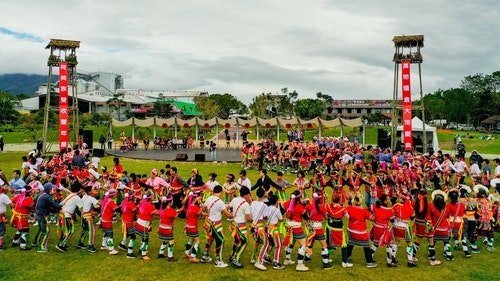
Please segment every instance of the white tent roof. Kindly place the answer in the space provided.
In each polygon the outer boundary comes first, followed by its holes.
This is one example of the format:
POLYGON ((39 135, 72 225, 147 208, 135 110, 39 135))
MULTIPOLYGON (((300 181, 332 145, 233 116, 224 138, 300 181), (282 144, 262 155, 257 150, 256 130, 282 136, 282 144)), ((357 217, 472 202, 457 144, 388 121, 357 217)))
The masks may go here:
MULTIPOLYGON (((437 135, 436 128, 428 125, 425 126, 426 136, 428 133, 432 133, 432 146, 435 152, 439 150, 439 145, 437 135)), ((412 120, 412 131, 415 132, 423 132, 423 122, 420 118, 416 117, 415 116, 412 120)), ((402 125, 397 127, 397 131, 403 131, 403 127, 402 125)))
MULTIPOLYGON (((416 117, 413 117, 412 122, 412 130, 415 131, 423 131, 423 122, 420 118, 416 117)), ((426 132, 435 132, 437 128, 426 125, 425 128, 426 132)), ((401 125, 397 127, 398 132, 403 130, 403 126, 401 125)))

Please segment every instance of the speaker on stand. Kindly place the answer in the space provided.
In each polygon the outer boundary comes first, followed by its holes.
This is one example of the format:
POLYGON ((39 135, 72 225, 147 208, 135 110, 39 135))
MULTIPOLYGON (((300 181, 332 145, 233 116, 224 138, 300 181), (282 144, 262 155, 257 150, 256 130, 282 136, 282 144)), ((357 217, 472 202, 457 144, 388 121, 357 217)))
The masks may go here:
POLYGON ((87 144, 87 148, 90 149, 94 148, 93 147, 93 131, 91 130, 83 130, 83 142, 87 144))
POLYGON ((195 160, 193 161, 198 162, 205 162, 205 154, 195 154, 195 160))
POLYGON ((93 156, 102 158, 103 156, 104 158, 105 151, 104 153, 104 149, 100 149, 97 148, 93 149, 93 156))
POLYGON ((381 148, 389 148, 391 143, 391 140, 389 136, 388 135, 387 131, 381 128, 379 128, 378 131, 377 141, 377 145, 381 148))
POLYGON ((176 156, 175 160, 178 161, 187 161, 188 157, 189 156, 185 153, 178 153, 176 156))

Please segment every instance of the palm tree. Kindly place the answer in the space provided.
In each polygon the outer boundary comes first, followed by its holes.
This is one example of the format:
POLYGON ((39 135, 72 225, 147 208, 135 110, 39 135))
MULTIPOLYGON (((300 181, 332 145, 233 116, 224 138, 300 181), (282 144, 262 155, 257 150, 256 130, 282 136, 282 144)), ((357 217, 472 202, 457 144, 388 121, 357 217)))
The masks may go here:
MULTIPOLYGON (((108 105, 108 109, 111 107, 115 107, 116 109, 118 120, 121 120, 121 106, 124 100, 123 101, 124 94, 122 93, 119 94, 115 93, 112 98, 107 101, 106 104, 108 105)), ((110 109, 109 112, 111 113, 110 109)))

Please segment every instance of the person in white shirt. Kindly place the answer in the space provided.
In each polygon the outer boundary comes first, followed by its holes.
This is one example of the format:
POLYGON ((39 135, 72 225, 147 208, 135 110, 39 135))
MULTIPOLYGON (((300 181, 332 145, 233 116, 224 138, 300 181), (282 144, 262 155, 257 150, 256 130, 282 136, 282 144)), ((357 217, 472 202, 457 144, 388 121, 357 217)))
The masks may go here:
POLYGON ((497 174, 495 178, 491 179, 490 183, 491 187, 496 188, 498 184, 499 186, 500 184, 500 174, 497 174))
POLYGON ((203 206, 204 209, 207 214, 207 221, 210 227, 207 234, 208 240, 201 261, 205 263, 209 262, 212 260, 209 256, 209 250, 211 245, 215 240, 216 244, 215 252, 216 254, 215 263, 215 267, 224 268, 228 266, 222 259, 222 249, 224 241, 223 229, 222 222, 222 214, 229 218, 232 218, 232 214, 227 210, 226 205, 221 198, 223 188, 219 185, 214 187, 213 194, 212 196, 208 197, 203 206))
POLYGON ((216 178, 217 178, 217 174, 215 173, 211 173, 210 172, 209 177, 208 181, 205 184, 208 190, 212 193, 215 186, 220 185, 217 181, 216 178))
POLYGON ((350 151, 346 151, 342 156, 341 158, 341 162, 342 164, 346 164, 350 163, 353 159, 353 157, 351 155, 350 151))
POLYGON ((250 206, 248 202, 252 200, 251 199, 250 190, 246 187, 242 187, 239 192, 240 196, 234 198, 229 204, 230 209, 232 210, 233 218, 233 223, 232 227, 235 227, 233 239, 234 239, 230 261, 231 265, 236 268, 244 268, 240 261, 240 257, 248 242, 247 237, 247 223, 252 221, 250 206))
POLYGON ((67 243, 73 234, 74 232, 74 227, 73 216, 77 208, 79 209, 83 207, 83 203, 81 198, 79 196, 79 192, 83 187, 81 183, 76 180, 71 186, 71 191, 63 187, 61 188, 69 193, 68 196, 59 204, 62 205, 61 213, 59 220, 60 227, 62 228, 62 234, 56 247, 59 251, 64 252, 68 252, 67 243))
POLYGON ((270 247, 271 241, 274 248, 274 252, 272 264, 273 269, 281 270, 285 268, 280 262, 280 256, 282 248, 283 243, 281 235, 279 231, 279 222, 283 220, 282 214, 278 206, 279 199, 277 195, 271 195, 268 200, 268 206, 265 211, 265 216, 267 219, 267 236, 270 238, 266 240, 266 245, 263 247, 269 252, 273 249, 268 247, 270 247))
POLYGON ((81 249, 85 249, 87 248, 89 252, 94 253, 98 251, 94 246, 95 240, 94 210, 100 206, 97 199, 91 196, 93 185, 89 185, 84 188, 84 194, 82 197, 82 219, 81 217, 82 230, 77 248, 81 249), (88 237, 88 246, 86 246, 84 242, 88 237))
POLYGON ((91 165, 94 166, 90 168, 95 169, 97 169, 98 168, 101 161, 101 158, 96 156, 93 156, 91 159, 91 165))
POLYGON ((495 158, 494 160, 495 164, 495 176, 496 176, 500 175, 500 160, 499 158, 495 158))
POLYGON ((474 185, 480 181, 481 177, 481 171, 478 164, 474 159, 471 159, 470 162, 471 165, 469 169, 469 173, 473 181, 474 185))
POLYGON ((4 187, 5 182, 4 181, 0 179, 3 183, 0 186, 0 251, 4 250, 3 245, 3 237, 5 234, 5 230, 6 230, 5 226, 7 206, 12 206, 12 202, 9 197, 5 194, 6 189, 4 187))
POLYGON ((251 181, 246 176, 246 170, 241 170, 240 174, 239 174, 240 176, 237 182, 238 188, 239 189, 244 186, 250 189, 251 189, 251 181))
POLYGON ((468 172, 468 168, 463 156, 459 155, 457 155, 457 160, 454 166, 456 174, 455 186, 456 185, 465 183, 464 182, 465 176, 465 172, 468 172))
POLYGON ((266 193, 264 189, 259 189, 255 192, 259 200, 251 202, 252 225, 254 240, 255 238, 254 250, 252 254, 251 261, 255 267, 261 270, 267 270, 263 263, 265 255, 266 249, 264 248, 267 238, 265 230, 264 219, 265 212, 267 205, 263 202, 266 197, 266 193))

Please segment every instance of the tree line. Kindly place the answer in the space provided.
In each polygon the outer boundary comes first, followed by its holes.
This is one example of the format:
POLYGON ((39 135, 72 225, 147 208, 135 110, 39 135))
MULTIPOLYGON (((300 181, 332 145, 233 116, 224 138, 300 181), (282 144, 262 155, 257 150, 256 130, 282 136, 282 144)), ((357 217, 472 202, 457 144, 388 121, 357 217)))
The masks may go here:
MULTIPOLYGON (((481 74, 469 75, 462 80, 458 88, 440 89, 428 94, 423 97, 425 109, 425 114, 426 120, 444 119, 450 122, 464 123, 475 126, 480 126, 482 121, 494 115, 500 115, 500 71, 496 71, 490 74, 481 74)), ((420 105, 420 101, 415 101, 415 105, 420 105)))
POLYGON ((243 103, 236 97, 228 93, 220 94, 212 94, 206 97, 195 97, 194 101, 203 118, 208 119, 215 117, 226 119, 234 114, 245 115, 262 118, 283 117, 287 118, 296 117, 308 120, 313 118, 320 117, 327 119, 331 119, 333 97, 320 92, 316 93, 316 98, 310 98, 298 99, 299 94, 296 90, 290 91, 284 87, 279 93, 262 93, 254 97, 248 106, 243 103))
MULTIPOLYGON (((318 117, 329 119, 336 118, 332 114, 334 96, 317 92, 315 98, 306 98, 300 99, 297 91, 283 88, 277 93, 262 93, 254 97, 248 106, 241 101, 235 96, 229 93, 217 93, 206 96, 195 97, 194 102, 203 119, 209 119, 215 117, 226 119, 236 114, 262 118, 282 117, 287 118, 296 117, 307 120, 318 117)), ((449 122, 466 123, 478 127, 484 119, 494 115, 500 115, 500 70, 489 74, 481 74, 469 75, 462 80, 458 88, 440 89, 425 95, 424 99, 426 120, 445 119, 449 122)), ((13 96, 8 92, 0 90, 0 123, 4 125, 11 124, 38 122, 43 115, 43 109, 39 110, 35 115, 30 117, 35 120, 23 120, 31 118, 19 114, 15 109, 20 97, 13 96)), ((117 94, 107 101, 111 111, 107 114, 95 115, 83 117, 84 123, 99 123, 103 120, 109 120, 109 113, 113 110, 120 114, 120 107, 124 104, 123 97, 117 94)), ((153 114, 165 118, 172 116, 172 103, 165 99, 160 99, 153 104, 153 114)), ((375 112, 364 117, 370 122, 380 122, 381 116, 380 112, 375 112)), ((126 118, 132 117, 133 112, 124 112, 126 118)), ((420 101, 416 100, 413 104, 420 105, 420 101)), ((50 120, 57 121, 57 115, 54 118, 50 120)), ((420 112, 414 112, 418 117, 420 112)))

